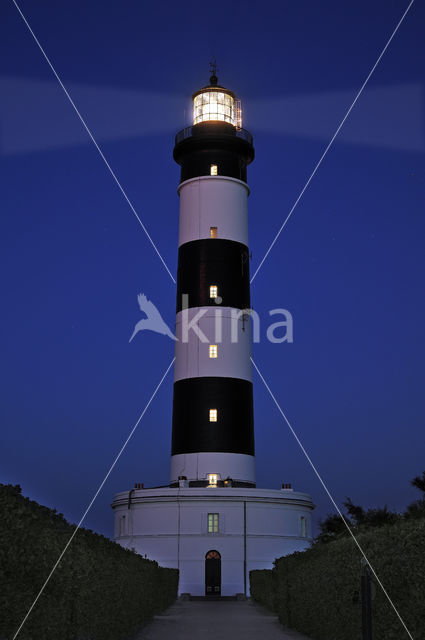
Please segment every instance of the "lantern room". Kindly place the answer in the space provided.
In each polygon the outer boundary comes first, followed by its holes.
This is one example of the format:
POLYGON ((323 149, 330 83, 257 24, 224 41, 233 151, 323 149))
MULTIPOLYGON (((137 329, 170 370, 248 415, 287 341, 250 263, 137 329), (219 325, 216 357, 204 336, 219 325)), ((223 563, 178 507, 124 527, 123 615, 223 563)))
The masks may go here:
POLYGON ((220 121, 228 123, 238 128, 242 127, 240 102, 233 92, 217 84, 217 77, 214 73, 210 78, 210 85, 209 85, 194 93, 192 97, 193 103, 193 123, 194 125, 207 121, 220 121))

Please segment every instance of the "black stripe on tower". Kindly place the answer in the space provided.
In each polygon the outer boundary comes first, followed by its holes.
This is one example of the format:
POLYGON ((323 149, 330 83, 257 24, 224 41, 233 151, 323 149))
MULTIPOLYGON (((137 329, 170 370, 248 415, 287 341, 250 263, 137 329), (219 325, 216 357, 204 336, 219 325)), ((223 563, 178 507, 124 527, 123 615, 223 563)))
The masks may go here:
POLYGON ((216 306, 215 299, 210 297, 210 285, 216 285, 222 306, 244 309, 250 308, 250 294, 249 261, 248 247, 242 243, 218 238, 197 240, 185 243, 179 247, 177 283, 177 312, 182 311, 182 294, 188 294, 188 307, 216 306))
POLYGON ((240 379, 223 377, 204 377, 179 380, 174 385, 172 443, 172 455, 205 452, 223 452, 244 454, 254 456, 253 395, 252 382, 240 379), (209 422, 209 409, 217 409, 217 422, 209 422))
POLYGON ((181 165, 181 182, 196 177, 210 175, 211 164, 217 164, 219 168, 218 174, 247 181, 247 166, 254 158, 255 154, 251 134, 245 130, 239 130, 229 123, 208 121, 187 128, 177 134, 173 154, 175 161, 181 165))

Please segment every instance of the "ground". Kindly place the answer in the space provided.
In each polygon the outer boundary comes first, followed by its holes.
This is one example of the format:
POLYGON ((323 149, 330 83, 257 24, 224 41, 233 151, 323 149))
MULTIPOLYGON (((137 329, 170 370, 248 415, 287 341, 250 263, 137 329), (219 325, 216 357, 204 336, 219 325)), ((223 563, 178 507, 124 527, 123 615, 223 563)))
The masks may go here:
POLYGON ((132 640, 140 640, 205 640, 262 640, 311 640, 305 636, 285 628, 280 624, 277 617, 251 600, 241 601, 183 601, 179 600, 161 615, 155 617, 152 623, 143 628, 132 640))

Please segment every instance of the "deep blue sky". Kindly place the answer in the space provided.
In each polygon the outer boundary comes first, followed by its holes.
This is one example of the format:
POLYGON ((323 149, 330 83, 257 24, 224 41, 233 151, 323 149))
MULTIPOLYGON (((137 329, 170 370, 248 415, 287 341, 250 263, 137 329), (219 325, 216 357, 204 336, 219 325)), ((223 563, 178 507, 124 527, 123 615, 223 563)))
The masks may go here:
MULTIPOLYGON (((1 482, 21 483, 25 495, 58 509, 72 522, 77 522, 173 356, 173 344, 167 337, 144 333, 128 344, 135 323, 141 318, 136 296, 141 291, 154 301, 169 324, 174 322, 175 288, 56 81, 11 0, 1 6, 2 179, 1 194, 2 403, 1 482)), ((289 309, 294 317, 294 345, 255 344, 253 356, 338 503, 348 497, 366 507, 384 505, 400 510, 417 497, 408 480, 425 469, 424 400, 424 236, 425 148, 424 125, 425 8, 417 0, 252 286, 253 304, 267 327, 267 311, 278 306, 289 309)), ((208 61, 216 55, 220 80, 243 99, 244 126, 253 133, 257 157, 249 171, 252 274, 408 4, 404 1, 240 2, 219 5, 190 2, 20 1, 20 6, 94 134, 173 273, 176 269, 178 220, 178 168, 172 160, 173 135, 188 122, 191 93, 208 82, 208 61)), ((112 535, 111 496, 140 482, 151 485, 168 483, 173 377, 169 375, 86 520, 85 526, 112 535)), ((312 494, 318 520, 333 508, 259 379, 254 378, 258 486, 279 488, 282 480, 312 494)))

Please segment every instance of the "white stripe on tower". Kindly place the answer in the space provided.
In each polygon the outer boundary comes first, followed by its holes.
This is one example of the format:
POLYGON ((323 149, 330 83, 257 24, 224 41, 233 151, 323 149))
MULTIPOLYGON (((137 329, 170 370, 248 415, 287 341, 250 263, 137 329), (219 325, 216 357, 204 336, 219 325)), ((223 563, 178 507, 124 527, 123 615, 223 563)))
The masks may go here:
POLYGON ((247 184, 237 179, 224 176, 200 176, 186 181, 180 184, 178 190, 180 198, 179 245, 194 240, 211 238, 211 229, 217 227, 217 238, 232 240, 248 245, 248 202, 249 188, 247 184))
POLYGON ((202 336, 206 337, 209 342, 202 342, 198 339, 194 339, 189 331, 190 341, 183 341, 183 319, 184 310, 178 313, 176 319, 176 330, 175 334, 178 339, 175 345, 174 381, 189 378, 214 376, 236 378, 252 381, 251 350, 251 318, 239 310, 228 307, 196 307, 187 309, 187 317, 185 321, 189 324, 200 311, 204 315, 196 322, 202 336), (211 357, 210 350, 211 344, 216 346, 211 357))

